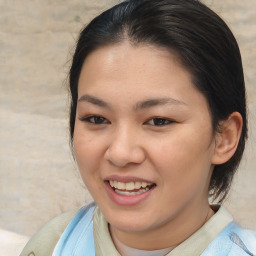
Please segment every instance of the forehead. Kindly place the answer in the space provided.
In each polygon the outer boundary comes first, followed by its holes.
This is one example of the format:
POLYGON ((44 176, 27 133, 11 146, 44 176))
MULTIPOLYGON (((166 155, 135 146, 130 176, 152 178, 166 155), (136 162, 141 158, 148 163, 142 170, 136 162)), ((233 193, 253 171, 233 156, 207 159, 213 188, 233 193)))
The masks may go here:
POLYGON ((78 93, 81 97, 82 94, 88 94, 96 96, 110 97, 128 98, 132 101, 135 100, 139 101, 151 98, 158 98, 171 97, 189 104, 189 100, 193 100, 193 94, 201 97, 203 96, 196 88, 193 83, 193 79, 191 73, 182 65, 177 56, 173 54, 165 49, 156 47, 151 45, 142 45, 134 46, 127 42, 123 43, 101 47, 89 54, 85 60, 80 75, 78 89, 78 93))
MULTIPOLYGON (((145 79, 165 77, 167 73, 172 72, 174 68, 178 67, 180 77, 182 72, 190 81, 192 81, 192 77, 190 73, 181 63, 177 56, 164 48, 157 47, 153 45, 141 44, 135 46, 126 41, 121 43, 101 47, 92 52, 86 57, 80 75, 80 85, 82 80, 92 78, 99 79, 103 77, 111 79, 111 77, 118 76, 124 79, 134 79, 134 80, 140 76, 145 79)), ((162 79, 160 79, 158 83, 160 83, 162 79)))

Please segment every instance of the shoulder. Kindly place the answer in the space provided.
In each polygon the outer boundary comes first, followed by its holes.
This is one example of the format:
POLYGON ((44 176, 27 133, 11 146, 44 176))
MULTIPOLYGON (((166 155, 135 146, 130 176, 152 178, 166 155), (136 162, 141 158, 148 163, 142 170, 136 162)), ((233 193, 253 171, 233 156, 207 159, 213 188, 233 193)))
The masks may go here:
POLYGON ((222 256, 251 256, 256 255, 256 232, 254 231, 243 228, 234 222, 231 222, 211 243, 207 248, 202 255, 203 256, 217 255, 222 256))
POLYGON ((80 209, 81 208, 77 208, 62 214, 56 217, 50 221, 39 230, 29 241, 25 247, 20 255, 21 256, 28 256, 32 255, 39 256, 47 256, 51 255, 52 251, 53 251, 56 244, 66 227, 71 220, 77 213, 80 209))

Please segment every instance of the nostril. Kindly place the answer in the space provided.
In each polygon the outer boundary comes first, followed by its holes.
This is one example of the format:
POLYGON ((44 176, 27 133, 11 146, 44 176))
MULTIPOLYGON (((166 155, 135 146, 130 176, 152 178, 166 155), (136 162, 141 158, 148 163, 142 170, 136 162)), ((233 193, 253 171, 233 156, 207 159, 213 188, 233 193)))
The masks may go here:
POLYGON ((146 158, 146 154, 142 148, 138 146, 134 145, 128 146, 130 145, 122 145, 124 146, 113 144, 115 145, 112 145, 106 150, 104 158, 108 161, 113 165, 119 167, 124 167, 130 164, 140 164, 144 162, 146 158))

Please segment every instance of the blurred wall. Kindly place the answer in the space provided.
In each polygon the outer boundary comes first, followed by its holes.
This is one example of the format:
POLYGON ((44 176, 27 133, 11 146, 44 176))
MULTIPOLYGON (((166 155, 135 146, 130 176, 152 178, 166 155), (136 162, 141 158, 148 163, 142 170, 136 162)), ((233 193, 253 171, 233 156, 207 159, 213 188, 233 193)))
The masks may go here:
MULTIPOLYGON (((0 118, 1 122, 0 137, 0 228, 30 236, 44 223, 54 216, 74 207, 82 205, 91 200, 80 179, 79 174, 73 162, 68 143, 68 101, 65 81, 70 63, 71 54, 79 31, 91 18, 117 1, 113 0, 98 1, 90 0, 9 0, 0 0, 0 85, 1 89, 0 100, 0 118)), ((207 0, 206 3, 215 10, 225 19, 232 29, 239 42, 243 59, 248 93, 250 125, 250 139, 243 164, 232 188, 231 195, 226 205, 242 224, 256 228, 256 188, 255 184, 256 176, 256 166, 254 161, 256 149, 256 117, 256 73, 255 69, 256 59, 256 0, 246 0, 242 2, 237 0, 227 0, 223 1, 207 0)))

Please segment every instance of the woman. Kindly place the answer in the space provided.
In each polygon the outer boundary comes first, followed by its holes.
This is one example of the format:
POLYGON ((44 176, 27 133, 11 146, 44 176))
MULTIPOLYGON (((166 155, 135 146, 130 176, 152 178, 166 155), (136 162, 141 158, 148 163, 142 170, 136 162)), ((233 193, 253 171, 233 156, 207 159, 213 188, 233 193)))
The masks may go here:
POLYGON ((62 215, 49 223, 31 239, 21 255, 120 255, 124 256, 147 255, 254 255, 256 251, 256 235, 251 231, 245 230, 233 222, 232 216, 220 205, 210 205, 208 200, 209 196, 221 203, 227 195, 234 174, 242 157, 247 136, 247 124, 245 90, 243 72, 239 48, 233 35, 225 23, 213 12, 199 1, 191 0, 132 0, 122 2, 95 18, 80 34, 70 71, 70 89, 71 97, 70 120, 70 133, 73 150, 82 178, 96 203, 62 215))

